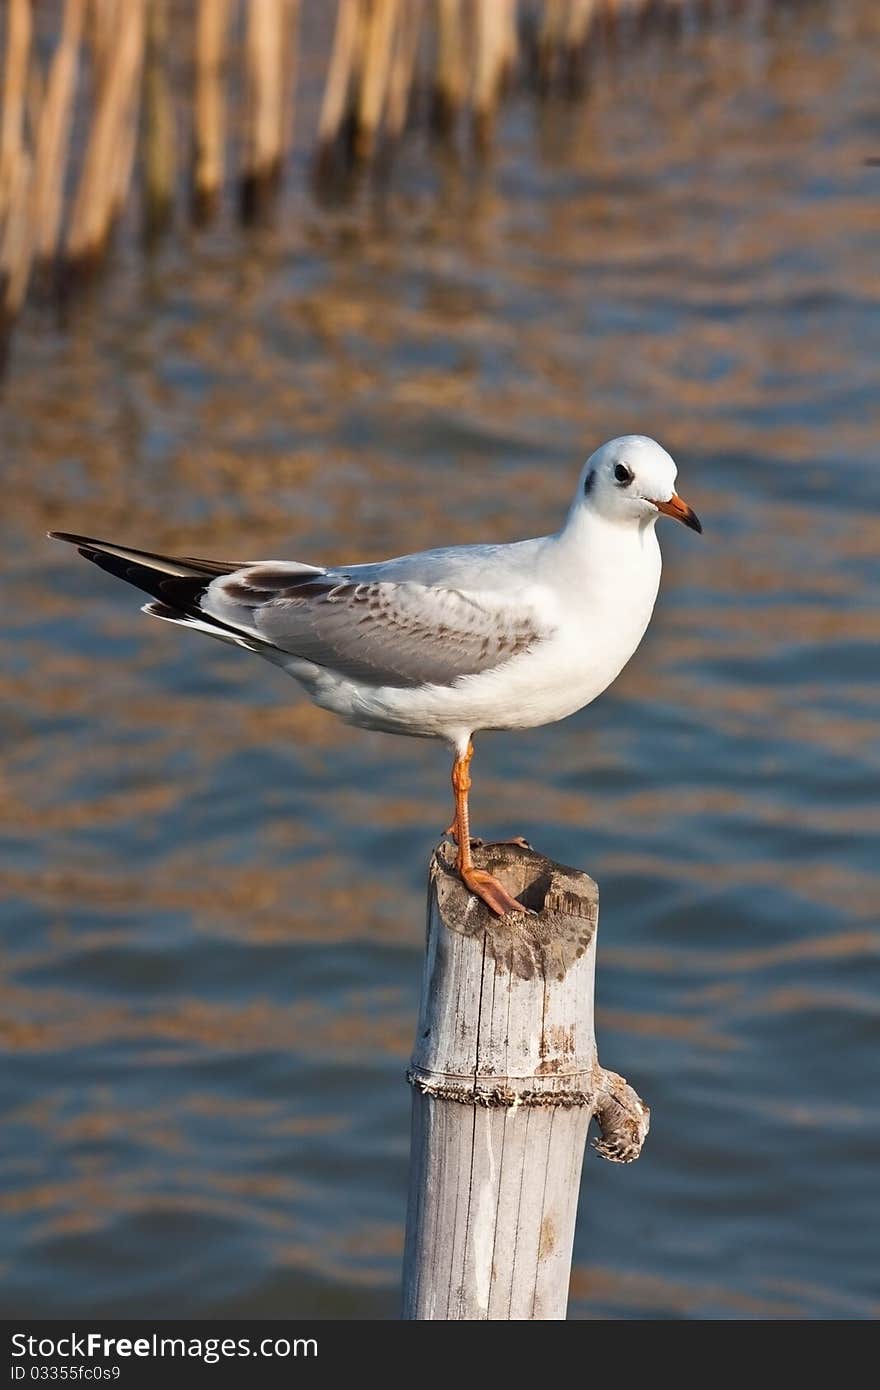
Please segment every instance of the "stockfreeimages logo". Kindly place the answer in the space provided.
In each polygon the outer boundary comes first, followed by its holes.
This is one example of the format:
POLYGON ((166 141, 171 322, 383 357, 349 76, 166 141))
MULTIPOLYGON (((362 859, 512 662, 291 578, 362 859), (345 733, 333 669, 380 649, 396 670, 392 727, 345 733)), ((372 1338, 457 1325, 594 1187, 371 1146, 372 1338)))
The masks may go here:
MULTIPOLYGON (((12 1357, 19 1359, 12 1369, 12 1379, 24 1379, 29 1373, 27 1363, 90 1360, 114 1361, 135 1358, 147 1359, 164 1358, 194 1359, 213 1364, 225 1358, 263 1357, 267 1358, 318 1357, 318 1344, 315 1338, 265 1337, 256 1341, 248 1337, 238 1338, 166 1337, 154 1333, 143 1337, 108 1337, 99 1332, 65 1334, 57 1338, 36 1336, 16 1331, 12 1336, 12 1357)), ((32 1363, 30 1371, 31 1378, 35 1367, 32 1363)), ((74 1374, 64 1378, 75 1379, 74 1374)))

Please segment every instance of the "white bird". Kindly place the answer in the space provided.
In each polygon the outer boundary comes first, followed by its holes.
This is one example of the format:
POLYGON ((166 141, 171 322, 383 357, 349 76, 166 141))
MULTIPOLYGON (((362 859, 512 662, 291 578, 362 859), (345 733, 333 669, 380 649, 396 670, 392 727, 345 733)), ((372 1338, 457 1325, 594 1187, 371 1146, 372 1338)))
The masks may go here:
POLYGON ((635 652, 649 623, 659 586, 662 560, 654 526, 661 512, 700 532, 696 513, 675 493, 676 464, 659 443, 635 434, 604 443, 585 463, 564 525, 556 534, 511 544, 483 544, 436 549, 376 563, 320 567, 289 561, 225 562, 163 556, 68 533, 49 534, 77 546, 83 556, 155 597, 142 611, 245 648, 277 664, 300 682, 314 703, 354 725, 399 734, 443 739, 453 750, 454 821, 449 829, 458 844, 458 868, 465 885, 497 914, 526 910, 494 876, 473 865, 468 800, 474 732, 531 728, 562 719, 590 703, 610 685, 635 652))

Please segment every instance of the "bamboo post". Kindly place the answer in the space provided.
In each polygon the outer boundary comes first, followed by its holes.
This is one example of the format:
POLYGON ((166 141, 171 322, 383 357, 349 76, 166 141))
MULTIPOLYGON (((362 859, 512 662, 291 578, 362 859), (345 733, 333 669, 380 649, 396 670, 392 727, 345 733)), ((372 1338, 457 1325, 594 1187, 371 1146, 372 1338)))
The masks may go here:
POLYGON ((279 180, 282 164, 285 107, 283 62, 286 45, 286 0, 250 0, 247 11, 245 46, 247 87, 245 151, 240 194, 241 211, 244 221, 251 221, 264 209, 279 180))
POLYGON ((465 71, 463 67, 463 16, 461 10, 461 0, 436 0, 435 20, 436 24, 436 64, 432 110, 433 125, 438 134, 447 135, 452 131, 464 98, 465 82, 465 71))
POLYGON ((30 0, 11 0, 6 21, 6 49, 2 108, 0 112, 0 356, 5 355, 7 332, 23 301, 31 264, 32 236, 29 221, 29 192, 31 184, 32 158, 25 140, 26 115, 32 39, 32 17, 30 0))
POLYGON ((25 155, 25 113, 32 35, 32 16, 30 0, 11 0, 6 14, 5 53, 2 106, 0 110, 0 217, 5 216, 14 198, 19 182, 18 172, 25 155))
POLYGON ((111 184, 110 220, 112 225, 124 209, 131 184, 138 139, 142 72, 146 34, 146 0, 126 0, 125 9, 118 15, 118 25, 121 25, 124 12, 126 30, 124 43, 120 41, 119 50, 113 49, 113 63, 122 62, 121 55, 125 47, 130 48, 132 79, 126 98, 120 105, 120 138, 115 148, 111 184))
POLYGON ((106 11, 107 24, 115 17, 112 34, 101 30, 95 38, 98 89, 83 163, 66 238, 65 255, 68 266, 86 265, 97 259, 107 241, 114 219, 123 205, 131 173, 137 129, 137 116, 144 37, 144 0, 129 0, 123 13, 106 11))
POLYGON ((444 841, 433 853, 429 883, 427 944, 417 1036, 408 1078, 413 1086, 411 1163, 403 1280, 404 1319, 475 1320, 536 1320, 565 1318, 582 1159, 590 1120, 595 1116, 601 1131, 597 1152, 616 1162, 637 1158, 648 1130, 650 1112, 624 1079, 598 1065, 592 1002, 599 890, 587 874, 553 863, 536 852, 509 845, 487 846, 474 855, 537 915, 496 919, 463 886, 454 869, 454 848, 444 841))
POLYGON ((176 150, 177 144, 173 97, 168 72, 168 0, 148 0, 144 81, 144 189, 143 226, 145 239, 150 243, 165 229, 171 218, 174 194, 176 150))
POLYGON ((223 62, 229 10, 228 0, 200 0, 197 16, 195 65, 196 85, 193 131, 193 214, 196 221, 205 222, 215 210, 223 180, 224 126, 225 112, 223 81, 223 62))
POLYGON ((65 172, 67 164, 72 122, 72 113, 78 75, 80 42, 82 34, 85 0, 65 0, 61 32, 49 71, 43 104, 37 128, 33 185, 31 195, 31 216, 37 260, 45 266, 54 262, 59 243, 65 172))
POLYGON ((393 52, 398 8, 398 0, 372 0, 367 13, 361 79, 358 92, 356 119, 355 158, 362 162, 368 162, 374 155, 386 97, 393 52))
POLYGON ((564 37, 567 17, 565 0, 545 0, 541 13, 541 18, 538 36, 538 80, 541 91, 546 93, 551 89, 555 75, 564 37))
POLYGON ((592 29, 595 21, 597 0, 571 0, 568 17, 565 39, 566 50, 565 55, 567 88, 571 95, 576 95, 582 90, 585 56, 592 29))
POLYGON ((360 23, 361 18, 359 0, 338 0, 336 23, 319 119, 316 167, 319 174, 331 163, 333 150, 341 134, 348 106, 353 74, 356 66, 360 23))
POLYGON ((299 68, 299 42, 300 0, 285 0, 283 19, 283 33, 281 63, 283 87, 282 114, 282 157, 286 157, 294 146, 295 98, 299 68))
POLYGON ((518 9, 517 0, 504 0, 503 11, 503 28, 502 82, 506 84, 514 73, 517 62, 519 46, 518 23, 518 9))
POLYGON ((503 0, 497 0, 493 5, 478 4, 474 15, 475 27, 474 41, 475 55, 472 102, 474 135, 479 148, 485 150, 488 146, 494 122, 496 108, 504 72, 509 37, 507 7, 503 0))
POLYGON ((405 0, 401 10, 396 45, 388 85, 388 97, 386 117, 386 130, 389 143, 395 143, 402 135, 409 115, 411 96, 421 36, 422 12, 422 0, 405 0))

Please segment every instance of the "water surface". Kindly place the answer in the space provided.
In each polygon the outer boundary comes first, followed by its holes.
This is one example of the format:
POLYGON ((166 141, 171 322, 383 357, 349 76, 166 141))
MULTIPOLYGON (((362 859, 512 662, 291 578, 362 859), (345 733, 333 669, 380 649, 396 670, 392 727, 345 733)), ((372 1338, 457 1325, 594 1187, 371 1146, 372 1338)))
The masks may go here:
POLYGON ((552 857, 587 868, 600 883, 599 1040, 603 1063, 627 1075, 653 1108, 652 1132, 641 1162, 623 1170, 587 1157, 575 1251, 573 1317, 869 1317, 877 1314, 876 1230, 878 996, 877 455, 880 391, 877 255, 880 131, 875 58, 880 25, 872 0, 753 7, 606 55, 582 104, 508 102, 491 159, 480 171, 432 156, 417 136, 401 155, 390 188, 361 187, 342 208, 319 208, 302 187, 309 125, 274 225, 242 234, 227 211, 207 233, 178 232, 148 259, 124 227, 106 273, 60 324, 49 307, 29 309, 18 330, 2 400, 3 537, 2 1074, 0 1279, 6 1315, 395 1316, 406 1180, 409 1095, 403 1076, 416 1014, 426 857, 450 813, 445 750, 345 728, 309 706, 280 672, 240 653, 140 617, 135 594, 41 537, 49 525, 187 553, 332 561, 381 557, 441 542, 510 539, 557 527, 586 452, 618 432, 647 431, 673 451, 706 535, 664 525, 665 576, 657 616, 637 658, 600 702, 560 726, 478 742, 472 812, 483 835, 523 833, 552 857))

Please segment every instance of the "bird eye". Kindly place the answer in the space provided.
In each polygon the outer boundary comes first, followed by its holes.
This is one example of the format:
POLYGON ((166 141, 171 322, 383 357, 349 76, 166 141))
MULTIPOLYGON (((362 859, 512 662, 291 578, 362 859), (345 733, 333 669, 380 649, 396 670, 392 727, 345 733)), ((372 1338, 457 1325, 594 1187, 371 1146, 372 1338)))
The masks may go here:
POLYGON ((614 469, 614 477, 617 483, 624 486, 630 483, 634 476, 632 471, 626 464, 618 463, 614 469))

